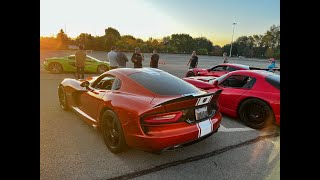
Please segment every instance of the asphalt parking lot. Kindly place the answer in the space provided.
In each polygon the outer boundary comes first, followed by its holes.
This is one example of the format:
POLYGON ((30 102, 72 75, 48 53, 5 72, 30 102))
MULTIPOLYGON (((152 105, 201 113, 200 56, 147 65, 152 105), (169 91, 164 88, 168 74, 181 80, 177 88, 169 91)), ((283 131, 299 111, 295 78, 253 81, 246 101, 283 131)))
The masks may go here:
MULTIPOLYGON (((113 154, 107 148, 99 131, 86 123, 73 112, 60 110, 57 92, 57 85, 66 77, 73 78, 73 74, 52 74, 44 70, 41 65, 44 58, 71 54, 73 51, 44 51, 40 50, 40 179, 46 179, 129 179, 280 179, 280 127, 272 126, 262 130, 255 130, 247 127, 239 120, 224 116, 219 131, 203 141, 193 145, 172 151, 163 152, 160 156, 131 148, 127 151, 119 154, 113 154)), ((158 68, 182 78, 187 70, 186 65, 190 55, 176 55, 160 54, 160 59, 166 62, 166 64, 160 64, 158 68)), ((229 63, 237 63, 264 68, 268 65, 268 60, 230 58, 229 63)), ((223 61, 222 57, 199 56, 199 67, 210 67, 219 64, 223 61)), ((87 54, 105 61, 107 52, 95 52, 87 54)), ((142 65, 148 67, 151 54, 145 54, 146 61, 142 65)), ((133 64, 129 61, 126 67, 133 67, 133 64)), ((127 57, 131 58, 132 53, 126 53, 127 57)), ((98 74, 85 74, 86 77, 98 74)), ((279 61, 276 65, 280 68, 279 61)))

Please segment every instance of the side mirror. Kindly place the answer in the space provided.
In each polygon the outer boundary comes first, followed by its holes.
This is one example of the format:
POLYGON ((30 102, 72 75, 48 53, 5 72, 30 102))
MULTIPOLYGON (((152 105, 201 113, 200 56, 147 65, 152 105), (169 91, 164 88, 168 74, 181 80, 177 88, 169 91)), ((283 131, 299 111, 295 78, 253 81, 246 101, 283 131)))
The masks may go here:
POLYGON ((218 87, 218 81, 217 80, 213 82, 213 86, 216 87, 218 87))
POLYGON ((81 83, 80 86, 83 87, 84 87, 88 88, 90 84, 89 81, 85 81, 81 83))

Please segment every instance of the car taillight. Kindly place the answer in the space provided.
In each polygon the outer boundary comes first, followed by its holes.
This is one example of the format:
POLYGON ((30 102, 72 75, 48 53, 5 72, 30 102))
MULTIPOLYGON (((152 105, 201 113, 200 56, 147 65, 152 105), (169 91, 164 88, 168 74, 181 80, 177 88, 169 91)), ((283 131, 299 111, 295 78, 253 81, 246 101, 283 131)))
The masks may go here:
POLYGON ((149 116, 142 119, 146 123, 154 124, 165 123, 170 123, 178 121, 181 116, 182 116, 182 112, 180 111, 178 112, 174 112, 162 114, 149 116))

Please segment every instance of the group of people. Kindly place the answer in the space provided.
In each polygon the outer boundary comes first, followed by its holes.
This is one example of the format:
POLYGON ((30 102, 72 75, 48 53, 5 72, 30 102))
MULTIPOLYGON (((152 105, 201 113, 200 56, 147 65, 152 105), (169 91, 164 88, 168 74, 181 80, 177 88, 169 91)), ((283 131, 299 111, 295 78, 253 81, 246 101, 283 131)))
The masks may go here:
MULTIPOLYGON (((127 67, 126 66, 126 62, 128 62, 128 59, 124 53, 120 51, 120 49, 114 46, 113 46, 107 56, 110 63, 110 69, 123 68, 127 67)), ((142 68, 142 61, 146 60, 145 59, 144 56, 141 52, 139 47, 136 47, 134 52, 131 58, 132 63, 134 64, 134 68, 142 68)), ((156 50, 153 50, 153 52, 150 59, 150 67, 153 68, 158 68, 158 64, 160 56, 159 55, 156 50)))
MULTIPOLYGON (((111 69, 122 68, 126 68, 126 64, 128 60, 127 56, 122 52, 120 48, 113 46, 110 51, 107 55, 110 65, 110 71, 111 69)), ((76 62, 75 64, 76 66, 77 78, 80 79, 80 74, 82 79, 84 78, 84 68, 86 57, 86 53, 85 53, 83 45, 79 45, 79 51, 76 52, 75 57, 76 62)), ((139 47, 136 47, 134 52, 131 58, 132 63, 134 64, 134 68, 142 68, 142 61, 146 60, 145 59, 144 56, 141 52, 139 47)), ((189 65, 189 69, 197 68, 198 64, 198 56, 196 55, 196 51, 193 51, 189 60, 187 64, 187 68, 189 65)), ((151 54, 150 63, 150 67, 153 68, 158 68, 159 59, 160 57, 156 50, 153 50, 153 53, 151 54)), ((269 59, 269 64, 267 68, 270 72, 271 71, 276 67, 274 58, 270 58, 272 59, 269 59)), ((227 54, 225 51, 223 54, 223 63, 228 63, 228 59, 227 54)))

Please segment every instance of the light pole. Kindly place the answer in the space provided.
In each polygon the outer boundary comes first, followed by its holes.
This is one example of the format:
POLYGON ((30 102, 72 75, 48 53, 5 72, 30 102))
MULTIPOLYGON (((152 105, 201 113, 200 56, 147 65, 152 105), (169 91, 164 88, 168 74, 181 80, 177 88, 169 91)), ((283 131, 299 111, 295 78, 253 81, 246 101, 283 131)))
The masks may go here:
POLYGON ((234 21, 233 26, 233 31, 231 44, 230 53, 229 57, 231 57, 232 48, 233 40, 234 30, 236 23, 234 21))

